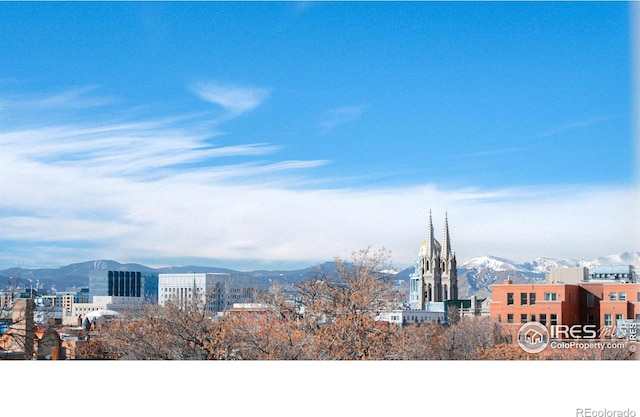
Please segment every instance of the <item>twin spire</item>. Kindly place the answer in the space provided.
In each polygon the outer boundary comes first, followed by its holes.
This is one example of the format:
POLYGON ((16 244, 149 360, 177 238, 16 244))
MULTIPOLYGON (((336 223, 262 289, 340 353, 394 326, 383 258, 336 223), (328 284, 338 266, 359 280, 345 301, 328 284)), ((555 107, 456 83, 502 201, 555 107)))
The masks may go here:
POLYGON ((448 214, 446 211, 445 214, 444 237, 441 246, 434 236, 434 229, 431 208, 429 211, 429 222, 426 240, 426 254, 429 258, 433 258, 436 253, 436 246, 440 246, 438 250, 442 259, 445 260, 455 259, 455 254, 452 253, 451 248, 450 236, 448 222, 448 214))

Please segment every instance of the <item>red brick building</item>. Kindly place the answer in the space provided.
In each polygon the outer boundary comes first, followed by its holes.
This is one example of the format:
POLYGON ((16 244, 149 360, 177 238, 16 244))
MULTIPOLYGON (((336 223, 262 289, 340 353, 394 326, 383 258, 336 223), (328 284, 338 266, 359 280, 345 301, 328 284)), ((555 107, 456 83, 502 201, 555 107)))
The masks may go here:
POLYGON ((584 292, 584 318, 587 323, 591 322, 599 327, 610 327, 615 326, 617 320, 632 319, 640 320, 640 283, 601 282, 593 282, 581 283, 580 285, 584 292))
POLYGON ((492 300, 490 304, 490 316, 504 325, 508 333, 516 332, 523 323, 536 321, 548 327, 552 325, 594 325, 598 329, 614 329, 618 320, 636 319, 640 321, 640 283, 606 282, 585 282, 574 284, 555 283, 535 284, 514 284, 508 280, 501 284, 492 285, 492 300))

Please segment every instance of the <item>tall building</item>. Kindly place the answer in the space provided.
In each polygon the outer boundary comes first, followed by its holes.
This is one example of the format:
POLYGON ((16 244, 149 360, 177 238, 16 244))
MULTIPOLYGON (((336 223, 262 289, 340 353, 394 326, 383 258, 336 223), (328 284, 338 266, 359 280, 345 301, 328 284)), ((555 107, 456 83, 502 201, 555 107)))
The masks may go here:
POLYGON ((93 270, 89 272, 89 298, 96 296, 110 296, 133 297, 141 297, 143 293, 142 291, 143 281, 141 272, 135 271, 93 270))
POLYGON ((180 273, 176 274, 158 274, 158 304, 162 306, 171 301, 179 304, 183 304, 198 300, 206 304, 206 309, 210 312, 220 312, 230 309, 234 303, 253 303, 257 302, 260 294, 268 291, 268 285, 254 278, 242 274, 218 273, 180 273))
POLYGON ((89 271, 89 290, 86 302, 74 302, 70 310, 66 309, 62 319, 63 324, 68 325, 75 324, 89 313, 99 310, 113 310, 121 313, 127 311, 143 311, 146 301, 145 296, 146 276, 138 271, 126 271, 97 269, 89 271))
POLYGON ((442 244, 435 239, 432 215, 430 210, 429 215, 429 221, 426 238, 420 248, 415 264, 415 270, 410 279, 410 297, 409 302, 412 308, 421 310, 425 309, 428 303, 435 302, 441 302, 458 299, 457 266, 455 254, 452 250, 447 216, 445 212, 444 234, 442 244))

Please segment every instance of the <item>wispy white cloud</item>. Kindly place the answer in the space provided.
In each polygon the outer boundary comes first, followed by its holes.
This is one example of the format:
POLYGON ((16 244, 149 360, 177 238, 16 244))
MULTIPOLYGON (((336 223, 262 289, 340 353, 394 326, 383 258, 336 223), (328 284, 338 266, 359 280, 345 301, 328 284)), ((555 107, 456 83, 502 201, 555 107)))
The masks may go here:
POLYGON ((525 152, 528 150, 522 147, 516 147, 518 148, 513 148, 491 149, 482 151, 466 153, 464 154, 454 155, 454 157, 459 158, 470 158, 490 156, 511 154, 525 152))
POLYGON ((202 82, 193 84, 191 87, 192 92, 205 101, 218 105, 224 109, 230 117, 234 117, 258 107, 261 103, 269 97, 270 91, 265 88, 253 87, 230 85, 226 85, 214 82, 202 82))
POLYGON ((433 209, 436 234, 443 234, 444 211, 448 212, 452 241, 460 263, 473 257, 491 254, 522 261, 539 256, 586 258, 639 249, 638 219, 634 212, 623 205, 610 206, 610 201, 625 201, 638 196, 638 190, 631 188, 566 188, 550 189, 540 188, 491 190, 469 189, 445 190, 429 185, 380 189, 292 189, 282 185, 247 183, 243 185, 207 181, 195 173, 146 184, 118 179, 101 178, 83 182, 81 178, 70 178, 64 189, 48 191, 58 178, 35 184, 23 195, 44 194, 35 200, 23 199, 22 206, 40 214, 3 219, 0 225, 9 238, 39 241, 61 240, 99 242, 105 247, 95 248, 90 244, 69 248, 64 258, 57 254, 59 262, 106 258, 130 261, 150 259, 209 258, 224 259, 222 266, 252 269, 255 261, 297 261, 320 262, 337 256, 348 256, 354 249, 385 246, 392 251, 394 263, 403 267, 411 264, 426 233, 428 209, 433 209), (108 217, 94 215, 99 209, 110 211, 108 217))
POLYGON ((104 106, 118 102, 114 97, 91 94, 100 88, 97 86, 82 86, 60 91, 52 94, 8 97, 0 99, 0 108, 10 109, 19 111, 30 110, 28 111, 45 110, 51 110, 58 111, 63 109, 70 110, 104 106))
POLYGON ((346 189, 317 184, 309 171, 330 163, 322 159, 296 160, 278 158, 279 146, 266 143, 242 143, 220 146, 210 143, 219 134, 205 130, 196 118, 188 123, 179 118, 100 123, 94 121, 46 125, 31 129, 0 127, 0 246, 0 264, 14 266, 19 260, 27 266, 35 260, 52 265, 91 259, 114 259, 124 262, 155 258, 160 265, 163 259, 210 258, 221 259, 238 268, 253 269, 255 260, 319 262, 368 246, 390 248, 396 265, 411 265, 426 232, 428 209, 433 209, 436 233, 441 233, 445 210, 449 214, 452 242, 460 263, 474 256, 492 254, 519 260, 537 256, 588 257, 640 249, 639 219, 633 205, 609 204, 613 201, 640 201, 638 188, 550 187, 499 189, 444 189, 431 185, 346 189))
POLYGON ((130 122, 102 123, 90 122, 60 125, 51 125, 35 128, 0 131, 0 144, 7 155, 47 166, 67 167, 71 170, 86 169, 94 175, 126 176, 143 177, 150 175, 154 177, 164 176, 197 169, 203 166, 217 166, 223 170, 225 166, 213 161, 225 157, 254 157, 272 155, 279 150, 280 146, 263 143, 256 143, 216 146, 210 141, 220 134, 202 128, 197 120, 191 124, 185 124, 181 118, 169 118, 130 122))
POLYGON ((596 124, 613 120, 619 118, 619 116, 600 116, 568 123, 560 125, 539 133, 528 136, 527 139, 538 139, 550 137, 563 133, 579 129, 596 124))
POLYGON ((327 132, 339 125, 345 123, 356 121, 360 119, 364 111, 363 106, 347 106, 326 111, 324 114, 319 126, 323 132, 327 132))

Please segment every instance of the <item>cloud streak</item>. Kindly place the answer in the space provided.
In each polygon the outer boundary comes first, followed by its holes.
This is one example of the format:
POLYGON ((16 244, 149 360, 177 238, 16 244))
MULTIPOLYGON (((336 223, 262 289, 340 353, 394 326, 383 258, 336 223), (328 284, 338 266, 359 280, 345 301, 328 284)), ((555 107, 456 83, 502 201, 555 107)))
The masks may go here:
POLYGON ((202 82, 191 85, 191 91, 197 96, 203 100, 222 107, 227 113, 229 117, 236 117, 257 107, 270 96, 270 90, 263 88, 225 85, 214 82, 202 82))
POLYGON ((365 110, 360 106, 347 106, 326 111, 323 115, 323 120, 318 124, 322 132, 327 132, 342 124, 359 120, 365 110))
POLYGON ((506 155, 510 154, 526 152, 528 148, 518 147, 519 148, 514 148, 492 149, 488 150, 469 153, 456 155, 453 157, 460 158, 471 158, 491 156, 500 155, 506 155))
POLYGON ((76 110, 104 106, 118 102, 114 97, 98 96, 91 93, 99 89, 99 86, 81 86, 47 95, 35 95, 28 97, 10 97, 0 100, 0 109, 24 110, 33 111, 52 110, 56 111, 61 109, 76 110))
POLYGON ((589 126, 617 119, 617 116, 602 116, 568 123, 554 127, 546 131, 532 135, 527 137, 527 139, 539 139, 551 137, 559 134, 571 131, 576 130, 589 126))
MULTIPOLYGON (((91 187, 78 180, 70 182, 63 193, 47 192, 48 184, 34 184, 30 192, 44 195, 37 201, 23 200, 23 208, 38 214, 3 217, 0 223, 6 239, 39 242, 58 241, 55 262, 108 258, 123 261, 148 261, 165 266, 169 260, 218 259, 217 265, 249 270, 271 262, 297 262, 299 266, 331 259, 335 255, 347 257, 354 249, 385 246, 392 251, 394 263, 401 266, 410 266, 426 233, 428 208, 433 210, 437 236, 441 235, 444 213, 448 211, 453 247, 461 263, 473 257, 491 254, 522 261, 539 256, 586 258, 638 249, 638 218, 622 205, 611 207, 608 201, 624 201, 639 195, 636 189, 583 188, 476 190, 443 190, 431 185, 365 190, 341 189, 293 189, 280 185, 243 184, 226 185, 186 175, 147 184, 128 181, 103 179, 92 181, 91 187)), ((3 253, 1 262, 21 261, 30 264, 29 256, 41 257, 42 253, 21 252, 20 259, 9 251, 3 253)))
MULTIPOLYGON (((167 265, 169 260, 186 265, 189 259, 216 259, 216 265, 248 270, 271 263, 286 262, 305 266, 369 246, 390 248, 396 265, 410 266, 426 233, 428 210, 433 209, 436 233, 442 233, 445 212, 449 213, 452 242, 460 263, 479 255, 493 254, 517 260, 535 256, 588 257, 639 249, 638 219, 635 211, 622 204, 611 205, 610 201, 638 201, 638 188, 535 187, 502 189, 442 189, 432 184, 354 189, 331 187, 330 181, 310 175, 310 171, 332 162, 314 158, 292 160, 279 158, 280 146, 267 143, 212 144, 220 134, 206 129, 200 119, 173 117, 130 121, 84 122, 44 125, 28 129, 0 127, 0 247, 0 265, 51 266, 92 259, 114 259, 124 262, 151 262, 156 265, 167 265)), ((255 101, 227 106, 244 111, 255 107, 255 101)), ((345 112, 342 119, 359 116, 361 111, 345 112)))

